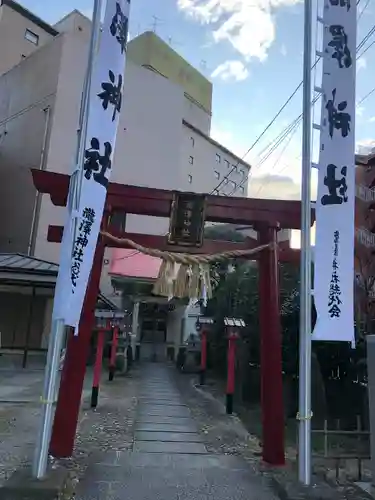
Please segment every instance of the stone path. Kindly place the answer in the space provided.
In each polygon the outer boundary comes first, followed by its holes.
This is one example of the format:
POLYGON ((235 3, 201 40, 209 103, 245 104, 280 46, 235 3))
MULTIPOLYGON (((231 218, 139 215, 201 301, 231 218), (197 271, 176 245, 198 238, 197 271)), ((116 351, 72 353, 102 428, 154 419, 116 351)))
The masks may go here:
POLYGON ((131 451, 97 453, 78 487, 76 500, 188 500, 274 500, 276 496, 259 479, 245 462, 239 457, 208 453, 204 440, 204 435, 200 434, 188 407, 184 403, 173 382, 174 370, 158 364, 144 365, 135 427, 133 447, 131 451))

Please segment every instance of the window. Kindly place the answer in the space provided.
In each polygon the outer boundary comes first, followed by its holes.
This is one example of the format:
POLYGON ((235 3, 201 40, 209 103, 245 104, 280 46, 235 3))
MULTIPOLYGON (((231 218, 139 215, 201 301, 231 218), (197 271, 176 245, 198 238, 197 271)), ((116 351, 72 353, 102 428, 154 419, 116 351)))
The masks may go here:
POLYGON ((192 181, 192 175, 189 174, 188 177, 188 181, 191 185, 192 181))
POLYGON ((246 170, 242 169, 241 168, 240 173, 242 176, 243 179, 245 176, 245 171, 246 170))
POLYGON ((226 167, 229 168, 230 166, 230 164, 228 160, 224 160, 225 162, 226 167))
POLYGON ((193 148, 195 144, 195 142, 194 137, 190 137, 191 145, 193 148))
POLYGON ((214 172, 216 179, 220 179, 220 173, 218 171, 214 171, 214 172))
POLYGON ((234 172, 237 172, 238 170, 237 165, 233 164, 232 163, 232 168, 234 172))
POLYGON ((193 156, 189 156, 189 163, 192 164, 194 163, 194 159, 193 156))
POLYGON ((224 179, 224 183, 226 186, 229 182, 229 181, 228 177, 225 177, 224 179))
POLYGON ((244 194, 244 186, 240 186, 239 190, 241 194, 244 194))
POLYGON ((30 30, 28 29, 26 29, 25 34, 25 39, 34 44, 34 45, 38 45, 39 41, 39 36, 30 30))
POLYGON ((216 155, 216 161, 217 163, 221 163, 221 158, 219 154, 217 152, 216 155))
POLYGON ((230 181, 230 187, 233 189, 237 189, 237 186, 235 182, 234 181, 230 181))

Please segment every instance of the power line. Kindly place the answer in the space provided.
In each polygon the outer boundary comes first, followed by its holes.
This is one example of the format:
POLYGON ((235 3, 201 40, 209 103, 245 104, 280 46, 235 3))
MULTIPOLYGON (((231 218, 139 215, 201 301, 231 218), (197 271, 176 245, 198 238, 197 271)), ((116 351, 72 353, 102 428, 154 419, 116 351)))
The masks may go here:
MULTIPOLYGON (((210 193, 211 195, 220 188, 227 178, 229 180, 230 175, 236 170, 238 166, 252 150, 269 129, 280 115, 293 98, 297 93, 303 84, 303 79, 296 88, 281 107, 274 117, 269 123, 263 131, 256 139, 254 142, 246 152, 241 158, 232 168, 229 172, 210 193)), ((365 5, 361 13, 359 18, 362 16, 369 4, 370 0, 367 0, 365 5)), ((316 60, 311 69, 312 70, 314 69, 321 58, 319 55, 316 60)), ((372 33, 368 33, 367 38, 363 39, 361 43, 365 43, 369 37, 372 33)), ((361 0, 357 0, 356 5, 358 6, 361 0)), ((251 174, 250 172, 246 179, 247 180, 251 174)), ((362 45, 357 48, 358 51, 362 46, 362 45)), ((375 25, 373 29, 375 30, 375 25)), ((240 184, 243 185, 243 183, 240 184)))
MULTIPOLYGON (((298 124, 295 128, 290 134, 280 154, 274 163, 271 169, 272 172, 276 167, 276 165, 280 162, 281 158, 285 152, 290 143, 293 138, 299 127, 300 123, 298 123, 298 124)), ((256 198, 262 190, 263 188, 269 184, 270 180, 270 178, 268 181, 264 183, 260 186, 259 187, 257 191, 253 197, 256 198)))
POLYGON ((367 98, 375 92, 375 87, 365 95, 357 104, 358 106, 364 102, 367 98))
MULTIPOLYGON (((274 117, 269 123, 263 131, 256 139, 239 161, 234 165, 230 171, 212 191, 210 194, 212 194, 219 189, 221 185, 225 182, 225 178, 229 178, 232 172, 236 170, 238 166, 244 159, 252 150, 269 129, 280 115, 293 98, 297 93, 303 84, 303 80, 300 83, 289 97, 281 107, 274 117)), ((314 64, 311 69, 315 67, 319 59, 319 57, 314 64)))
MULTIPOLYGON (((368 6, 370 2, 370 0, 366 0, 366 3, 364 7, 361 12, 360 12, 358 16, 357 22, 358 24, 368 6)), ((357 4, 358 5, 359 1, 357 4)))
POLYGON ((373 41, 372 43, 371 41, 371 45, 370 43, 366 48, 359 56, 360 59, 375 43, 375 41, 373 41))
MULTIPOLYGON (((375 32, 375 24, 365 36, 360 43, 356 48, 357 54, 359 50, 363 47, 366 42, 375 32)), ((244 183, 248 181, 252 173, 250 171, 249 173, 234 190, 227 195, 229 196, 233 195, 240 187, 244 185, 244 183)), ((271 153, 264 159, 262 159, 262 164, 272 153, 280 144, 287 137, 288 133, 286 133, 283 140, 279 141, 276 147, 274 146, 271 153)), ((300 121, 302 118, 302 112, 293 122, 286 127, 287 131, 296 121, 300 121)), ((361 104, 364 100, 368 98, 371 94, 375 92, 375 88, 374 87, 357 105, 361 104)), ((312 102, 312 107, 321 96, 321 94, 317 94, 319 95, 315 96, 312 102)), ((313 66, 312 70, 316 65, 320 58, 318 58, 313 66)), ((360 56, 356 56, 357 61, 360 56)), ((285 128, 283 133, 285 134, 285 128)), ((357 1, 357 6, 359 3, 357 1)), ((300 86, 303 84, 301 82, 300 86)))
MULTIPOLYGON (((244 155, 241 159, 242 160, 247 156, 272 125, 280 115, 285 108, 303 85, 303 81, 301 81, 294 91, 279 110, 271 121, 257 138, 244 155)), ((211 194, 218 190, 225 181, 225 180, 229 178, 233 171, 236 170, 240 162, 239 160, 233 167, 230 171, 219 183, 212 191, 211 194)), ((375 31, 375 25, 374 25, 360 43, 356 49, 357 53, 361 49, 366 42, 372 35, 375 31)), ((250 178, 254 169, 253 167, 248 174, 234 190, 228 196, 232 195, 240 187, 250 178)), ((314 69, 321 58, 319 55, 316 60, 311 69, 312 70, 314 69)), ((365 5, 361 13, 361 17, 368 6, 370 0, 368 0, 365 5)), ((357 6, 358 6, 361 0, 357 0, 357 6)), ((300 116, 302 119, 302 114, 300 116)), ((317 98, 315 102, 318 100, 317 98)))
MULTIPOLYGON (((273 140, 272 146, 267 153, 253 169, 253 170, 258 167, 262 165, 288 136, 291 132, 295 130, 296 127, 298 127, 302 119, 302 113, 283 130, 279 136, 278 140, 275 143, 273 140)), ((229 196, 233 195, 243 184, 249 180, 251 174, 246 177, 246 178, 242 180, 240 184, 233 189, 228 195, 229 196)), ((315 96, 311 104, 313 106, 320 96, 315 96)))

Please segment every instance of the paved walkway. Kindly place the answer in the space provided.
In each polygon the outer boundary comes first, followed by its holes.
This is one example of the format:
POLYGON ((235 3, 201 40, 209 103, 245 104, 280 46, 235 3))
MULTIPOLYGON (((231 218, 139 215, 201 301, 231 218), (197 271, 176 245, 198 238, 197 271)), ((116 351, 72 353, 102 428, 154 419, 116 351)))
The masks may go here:
POLYGON ((199 433, 189 409, 183 402, 173 382, 173 371, 162 365, 154 364, 143 367, 142 384, 138 407, 133 446, 133 451, 98 453, 86 472, 85 477, 78 487, 77 500, 195 500, 275 500, 274 495, 264 485, 247 464, 237 457, 208 453, 204 441, 204 436, 199 433))

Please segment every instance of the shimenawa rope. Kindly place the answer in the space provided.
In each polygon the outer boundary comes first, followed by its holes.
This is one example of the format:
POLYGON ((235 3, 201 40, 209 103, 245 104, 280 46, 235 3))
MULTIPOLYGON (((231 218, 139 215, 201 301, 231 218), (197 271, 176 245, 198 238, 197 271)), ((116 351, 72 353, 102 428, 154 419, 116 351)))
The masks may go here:
POLYGON ((119 238, 102 230, 101 235, 114 243, 134 249, 146 255, 162 259, 162 263, 159 272, 153 291, 154 294, 164 296, 171 298, 182 298, 186 297, 199 299, 205 295, 210 299, 212 295, 209 264, 213 262, 223 261, 244 256, 249 256, 267 248, 272 247, 274 244, 265 244, 252 249, 236 250, 229 251, 213 254, 200 254, 196 255, 185 253, 177 253, 148 248, 138 244, 131 239, 123 238, 119 238), (180 264, 179 268, 176 276, 176 264, 180 264))

